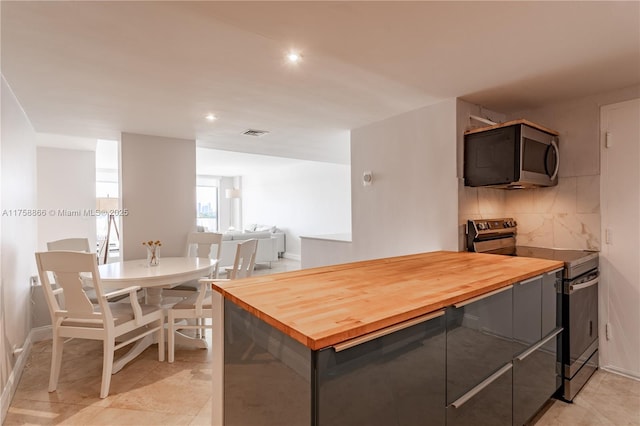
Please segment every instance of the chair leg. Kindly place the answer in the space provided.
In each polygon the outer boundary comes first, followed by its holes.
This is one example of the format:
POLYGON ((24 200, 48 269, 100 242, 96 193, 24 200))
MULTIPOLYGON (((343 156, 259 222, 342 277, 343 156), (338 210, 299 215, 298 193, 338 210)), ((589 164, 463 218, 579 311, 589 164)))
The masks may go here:
POLYGON ((108 396, 109 392, 111 377, 113 369, 113 365, 115 346, 115 341, 112 337, 103 341, 103 361, 102 382, 101 387, 100 398, 105 398, 108 396))
POLYGON ((158 321, 158 328, 159 326, 158 335, 158 358, 160 362, 163 362, 165 358, 165 336, 164 321, 164 317, 158 321))
POLYGON ((200 338, 205 338, 205 324, 206 326, 205 319, 203 318, 197 318, 196 321, 196 323, 201 327, 197 329, 198 331, 198 333, 197 337, 200 338))
POLYGON ((174 363, 175 339, 174 315, 173 310, 170 309, 168 315, 168 363, 174 363))
POLYGON ((54 331, 52 343, 52 352, 51 367, 49 385, 48 391, 52 392, 56 390, 60 372, 64 342, 64 338, 58 337, 54 331))

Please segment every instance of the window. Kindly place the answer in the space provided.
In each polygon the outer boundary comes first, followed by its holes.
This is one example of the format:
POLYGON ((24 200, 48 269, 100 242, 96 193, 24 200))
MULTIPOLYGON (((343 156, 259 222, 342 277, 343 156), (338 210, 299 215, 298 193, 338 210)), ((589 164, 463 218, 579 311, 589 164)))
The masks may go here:
POLYGON ((197 179, 196 193, 197 209, 197 225, 204 227, 204 230, 208 232, 217 232, 219 228, 218 215, 218 179, 212 177, 198 176, 197 179))

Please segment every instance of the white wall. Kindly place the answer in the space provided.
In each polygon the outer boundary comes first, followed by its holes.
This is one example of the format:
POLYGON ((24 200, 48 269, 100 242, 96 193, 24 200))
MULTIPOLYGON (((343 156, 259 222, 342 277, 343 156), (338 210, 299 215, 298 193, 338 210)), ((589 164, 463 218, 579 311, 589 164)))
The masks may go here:
POLYGON ((456 170, 456 99, 450 99, 439 103, 393 117, 352 131, 351 144, 352 229, 353 253, 356 259, 367 259, 437 250, 457 250, 457 216, 458 204, 456 170), (362 186, 363 171, 372 171, 373 183, 369 186, 362 186))
POLYGON ((286 256, 300 259, 300 236, 351 232, 351 212, 350 167, 347 165, 308 161, 295 165, 282 167, 267 173, 247 174, 242 177, 242 199, 243 223, 245 227, 253 223, 276 226, 286 232, 286 256))
POLYGON ((57 239, 77 237, 84 237, 89 238, 90 246, 96 252, 96 217, 86 213, 85 210, 96 210, 96 176, 95 151, 61 149, 55 148, 37 147, 37 208, 46 210, 49 214, 38 218, 38 250, 46 250, 46 243, 57 239), (76 211, 81 214, 75 216, 76 211))
POLYGON ((27 117, 2 75, 1 90, 1 131, 0 135, 1 181, 1 205, 2 213, 0 229, 1 244, 0 253, 1 260, 0 301, 0 389, 2 389, 0 420, 4 418, 21 372, 24 357, 16 358, 13 354, 13 347, 23 347, 27 341, 30 328, 30 276, 36 273, 35 261, 37 221, 34 217, 16 216, 15 209, 36 209, 36 150, 35 146, 36 134, 27 117))
POLYGON ((146 250, 142 244, 145 240, 162 240, 161 256, 181 256, 185 254, 187 233, 196 230, 196 170, 195 141, 127 133, 122 133, 120 149, 121 173, 120 177, 122 208, 127 210, 128 214, 123 216, 122 237, 123 260, 146 258, 146 250))

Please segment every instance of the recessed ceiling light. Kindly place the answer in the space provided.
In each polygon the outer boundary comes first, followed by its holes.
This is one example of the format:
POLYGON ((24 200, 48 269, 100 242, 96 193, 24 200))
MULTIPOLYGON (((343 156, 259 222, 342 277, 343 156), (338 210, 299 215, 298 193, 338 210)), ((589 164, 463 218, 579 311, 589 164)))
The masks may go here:
POLYGON ((205 116, 205 118, 206 120, 211 122, 216 120, 217 118, 214 114, 210 113, 205 116))
POLYGON ((302 57, 302 55, 301 54, 297 52, 291 51, 286 55, 287 59, 290 63, 297 63, 301 61, 302 57))

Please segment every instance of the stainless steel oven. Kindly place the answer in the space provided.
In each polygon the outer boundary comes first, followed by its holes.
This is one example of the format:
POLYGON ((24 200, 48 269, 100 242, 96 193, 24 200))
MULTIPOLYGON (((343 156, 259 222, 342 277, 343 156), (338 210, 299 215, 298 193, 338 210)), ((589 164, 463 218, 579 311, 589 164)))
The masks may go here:
POLYGON ((598 367, 598 306, 599 260, 598 253, 593 251, 540 248, 516 245, 517 223, 513 218, 469 220, 467 226, 467 247, 469 251, 558 260, 564 263, 562 286, 562 323, 563 329, 561 354, 563 382, 562 394, 558 396, 567 401, 572 400, 598 367))
POLYGON ((564 355, 563 366, 564 388, 562 397, 566 400, 571 401, 598 367, 598 289, 599 273, 596 269, 572 279, 565 279, 563 287, 563 302, 564 308, 563 322, 568 323, 567 332, 564 336, 563 346, 567 348, 564 355))

